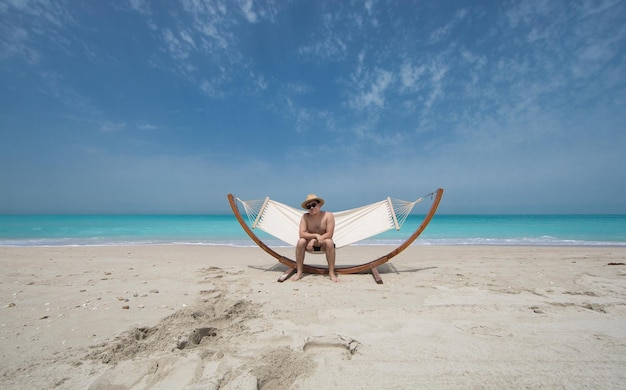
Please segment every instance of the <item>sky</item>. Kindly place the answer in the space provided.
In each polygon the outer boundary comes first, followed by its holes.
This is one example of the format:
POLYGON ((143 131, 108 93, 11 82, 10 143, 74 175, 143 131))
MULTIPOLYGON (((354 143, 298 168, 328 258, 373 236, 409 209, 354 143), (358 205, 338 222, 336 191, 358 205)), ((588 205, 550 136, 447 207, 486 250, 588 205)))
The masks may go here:
POLYGON ((247 200, 269 197, 296 206, 311 192, 326 199, 325 210, 343 210, 390 197, 412 201, 441 187, 446 191, 438 212, 453 214, 500 213, 626 213, 626 0, 439 1, 203 0, 158 1, 138 0, 0 0, 0 213, 229 213, 228 192, 247 200))

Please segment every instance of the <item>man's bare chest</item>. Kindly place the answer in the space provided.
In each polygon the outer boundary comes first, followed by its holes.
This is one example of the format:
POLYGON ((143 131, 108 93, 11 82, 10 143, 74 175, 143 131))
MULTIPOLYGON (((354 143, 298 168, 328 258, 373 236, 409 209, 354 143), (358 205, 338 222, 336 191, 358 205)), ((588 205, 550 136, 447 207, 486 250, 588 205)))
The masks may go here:
POLYGON ((309 232, 322 234, 326 232, 327 222, 326 218, 323 218, 323 215, 318 218, 310 217, 307 222, 308 222, 308 226, 307 227, 309 231, 309 232))

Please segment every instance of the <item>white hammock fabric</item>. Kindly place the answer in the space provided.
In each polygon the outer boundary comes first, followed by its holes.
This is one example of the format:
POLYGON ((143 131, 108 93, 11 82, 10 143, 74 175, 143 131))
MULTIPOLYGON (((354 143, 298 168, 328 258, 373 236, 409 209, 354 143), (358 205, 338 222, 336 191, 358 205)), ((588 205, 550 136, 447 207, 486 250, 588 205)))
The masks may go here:
MULTIPOLYGON (((337 248, 343 247, 392 229, 399 230, 415 205, 424 200, 425 196, 412 202, 389 198, 385 200, 361 207, 339 212, 333 212, 335 219, 335 229, 333 239, 337 248)), ((237 197, 238 202, 244 206, 251 229, 258 228, 290 245, 295 246, 299 238, 299 226, 302 215, 306 212, 267 198, 260 200, 243 201, 237 197)))

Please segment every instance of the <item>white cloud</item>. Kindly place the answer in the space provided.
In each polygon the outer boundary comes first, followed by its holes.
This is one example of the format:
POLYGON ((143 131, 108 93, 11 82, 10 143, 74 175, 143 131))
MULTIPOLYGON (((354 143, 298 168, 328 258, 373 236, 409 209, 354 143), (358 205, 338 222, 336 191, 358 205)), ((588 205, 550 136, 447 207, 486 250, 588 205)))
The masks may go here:
POLYGON ((11 28, 7 28, 10 26, 0 27, 0 32, 3 38, 0 38, 0 60, 18 56, 17 57, 23 58, 25 62, 31 65, 34 65, 39 63, 41 59, 40 51, 30 45, 29 40, 29 32, 22 28, 17 27, 11 28))
POLYGON ((534 1, 514 2, 512 5, 505 13, 507 20, 511 27, 515 28, 521 25, 530 25, 539 17, 547 16, 551 13, 552 3, 556 6, 556 2, 552 2, 551 0, 532 0, 534 1))
POLYGON ((217 79, 207 80, 205 79, 200 82, 199 86, 201 91, 205 93, 206 95, 216 99, 222 99, 225 95, 221 87, 221 82, 217 79))
POLYGON ((255 84, 259 90, 265 90, 268 88, 269 84, 265 77, 261 76, 257 76, 255 79, 255 84))
POLYGON ((407 90, 412 92, 418 90, 420 87, 420 80, 424 75, 426 71, 426 67, 424 65, 414 66, 411 64, 406 62, 401 66, 399 76, 400 74, 401 88, 403 90, 407 90))
POLYGON ((462 58, 471 64, 476 66, 477 69, 483 68, 487 63, 487 59, 485 55, 484 54, 478 55, 471 52, 467 50, 462 50, 461 54, 462 58))
POLYGON ((299 49, 299 53, 309 59, 320 61, 337 61, 341 60, 345 57, 347 50, 347 45, 341 37, 330 35, 328 35, 316 41, 299 49))
POLYGON ((350 98, 349 105, 353 108, 359 110, 364 110, 372 107, 381 108, 385 106, 385 93, 389 87, 393 80, 393 75, 391 72, 383 70, 377 70, 371 79, 369 85, 364 86, 366 90, 360 91, 350 98))
POLYGON ((621 3, 621 0, 604 0, 600 1, 584 1, 574 4, 580 14, 581 18, 585 18, 594 15, 603 13, 609 9, 621 3))
POLYGON ((163 33, 163 38, 167 47, 170 52, 175 58, 179 60, 187 58, 189 55, 188 51, 184 45, 182 45, 180 41, 170 29, 165 29, 163 33))
POLYGON ((453 18, 441 27, 435 30, 430 34, 429 39, 429 43, 433 44, 438 42, 447 37, 453 32, 454 28, 458 25, 461 20, 463 20, 468 13, 468 9, 461 9, 456 12, 453 18))
POLYGON ((131 8, 132 9, 145 15, 150 15, 150 10, 146 0, 128 0, 131 8))
POLYGON ((192 36, 188 31, 182 30, 179 34, 182 41, 186 42, 189 45, 190 49, 191 50, 196 48, 196 46, 194 40, 192 36))
POLYGON ((348 45, 351 37, 347 34, 339 33, 337 26, 347 22, 344 17, 340 12, 327 12, 322 15, 319 29, 310 35, 309 41, 312 42, 299 48, 299 54, 309 61, 325 63, 328 62, 338 62, 344 60, 348 53, 348 45))
POLYGON ((126 123, 124 122, 113 122, 107 121, 105 122, 100 124, 100 131, 106 133, 111 133, 118 132, 122 130, 126 127, 126 123))
POLYGON ((44 56, 45 49, 49 46, 55 46, 64 51, 67 40, 63 35, 67 26, 75 23, 71 9, 56 2, 45 2, 33 0, 14 1, 5 2, 0 12, 4 13, 0 27, 0 60, 15 57, 25 60, 30 65, 39 65, 44 56))
POLYGON ((255 23, 257 20, 257 16, 255 12, 253 10, 253 0, 240 0, 239 3, 241 10, 245 17, 247 21, 251 23, 255 23))
POLYGON ((429 86, 430 92, 427 97, 423 104, 426 110, 427 111, 431 109, 434 103, 438 100, 442 99, 444 95, 444 77, 448 71, 448 67, 446 65, 438 64, 433 64, 429 67, 430 79, 430 84, 429 86))

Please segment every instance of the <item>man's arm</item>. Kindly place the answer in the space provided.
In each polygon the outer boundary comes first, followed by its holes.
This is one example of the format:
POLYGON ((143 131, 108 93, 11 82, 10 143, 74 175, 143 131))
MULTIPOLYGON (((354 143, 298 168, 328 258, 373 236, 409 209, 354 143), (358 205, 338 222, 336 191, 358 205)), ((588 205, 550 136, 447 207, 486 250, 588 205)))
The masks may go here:
POLYGON ((306 221, 307 214, 304 214, 301 218, 300 222, 299 231, 299 237, 308 240, 315 238, 317 236, 308 232, 308 228, 307 219, 306 221))

